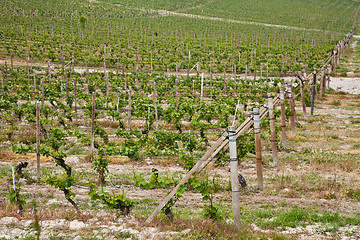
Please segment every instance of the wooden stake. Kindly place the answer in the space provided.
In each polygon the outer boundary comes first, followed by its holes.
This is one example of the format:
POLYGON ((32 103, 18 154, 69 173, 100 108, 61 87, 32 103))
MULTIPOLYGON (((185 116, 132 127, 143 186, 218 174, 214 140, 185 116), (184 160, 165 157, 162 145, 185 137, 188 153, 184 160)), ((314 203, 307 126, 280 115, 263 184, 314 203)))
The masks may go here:
POLYGON ((36 105, 36 146, 37 164, 37 181, 40 182, 40 147, 40 139, 41 135, 40 130, 40 102, 37 102, 36 105))
POLYGON ((75 112, 75 122, 76 122, 78 121, 77 116, 77 81, 75 76, 74 79, 74 106, 75 110, 74 108, 75 112))
POLYGON ((201 90, 200 99, 202 102, 203 98, 203 87, 204 77, 204 73, 202 73, 201 80, 201 90))
POLYGON ((238 163, 236 145, 236 136, 235 127, 233 126, 229 126, 228 131, 229 139, 230 161, 231 178, 232 194, 232 202, 233 210, 234 222, 237 227, 240 227, 241 223, 240 210, 240 198, 239 193, 240 189, 238 177, 238 163))
POLYGON ((155 97, 154 101, 155 109, 155 130, 158 131, 158 116, 157 101, 157 91, 156 86, 156 82, 154 79, 154 93, 155 97))
POLYGON ((210 99, 212 99, 213 94, 212 79, 212 65, 210 62, 210 99))
POLYGON ((277 150, 276 134, 275 127, 275 120, 273 108, 273 101, 272 94, 270 93, 268 93, 268 104, 269 116, 270 124, 271 138, 272 150, 273 162, 274 166, 277 166, 278 163, 277 150))
POLYGON ((224 82, 224 94, 226 94, 226 74, 225 69, 224 67, 224 72, 223 76, 224 82))
POLYGON ((260 191, 264 190, 263 189, 263 170, 262 163, 261 144, 260 127, 259 110, 258 108, 254 108, 253 111, 254 125, 255 143, 255 147, 256 155, 255 153, 256 159, 257 179, 258 186, 260 191))
POLYGON ((286 128, 286 124, 285 107, 284 89, 284 88, 282 85, 280 88, 280 97, 281 115, 281 120, 282 138, 282 144, 284 148, 287 148, 287 141, 286 128))
POLYGON ((4 89, 5 81, 5 70, 2 72, 1 73, 2 76, 0 76, 1 80, 2 90, 3 97, 5 94, 5 87, 4 89))
MULTIPOLYGON (((175 81, 175 85, 176 97, 176 111, 180 110, 179 109, 179 99, 178 84, 178 76, 176 71, 175 81)), ((193 93, 194 95, 194 91, 193 89, 193 93)))
POLYGON ((131 114, 132 100, 131 96, 132 92, 132 88, 133 87, 129 86, 128 95, 129 93, 128 106, 128 131, 130 131, 131 127, 131 114))
POLYGON ((307 117, 306 108, 305 100, 304 85, 304 81, 300 79, 300 87, 301 101, 303 112, 304 119, 308 118, 307 117))
POLYGON ((94 136, 95 120, 95 92, 92 92, 92 107, 91 124, 91 138, 90 151, 91 161, 95 160, 94 159, 94 136))
POLYGON ((44 79, 43 77, 41 81, 42 89, 42 105, 41 110, 43 114, 44 108, 45 96, 44 83, 44 79))
POLYGON ((316 91, 316 71, 314 71, 313 76, 312 91, 311 106, 311 115, 313 115, 314 110, 314 106, 316 91))
POLYGON ((295 112, 294 99, 292 95, 292 83, 290 82, 289 81, 286 85, 286 90, 289 101, 290 111, 290 122, 292 134, 294 135, 296 134, 295 123, 295 112))

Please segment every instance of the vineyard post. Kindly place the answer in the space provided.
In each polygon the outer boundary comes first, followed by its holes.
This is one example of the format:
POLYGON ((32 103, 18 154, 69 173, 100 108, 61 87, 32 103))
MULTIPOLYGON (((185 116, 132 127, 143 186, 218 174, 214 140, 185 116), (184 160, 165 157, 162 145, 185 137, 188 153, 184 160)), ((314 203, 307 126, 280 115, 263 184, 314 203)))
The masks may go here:
POLYGON ((166 82, 166 90, 167 92, 169 82, 169 78, 170 74, 169 69, 167 69, 166 82))
POLYGON ((30 89, 30 77, 29 62, 29 57, 28 55, 26 63, 27 77, 28 85, 28 89, 30 89))
POLYGON ((329 66, 328 73, 327 86, 327 90, 331 89, 330 88, 330 82, 331 78, 330 73, 331 73, 331 69, 329 66))
MULTIPOLYGON (((179 107, 179 99, 178 84, 178 76, 176 71, 175 81, 175 85, 176 97, 176 112, 180 109, 178 109, 179 107)), ((193 93, 194 95, 194 91, 193 89, 193 93)))
POLYGON ((107 103, 109 92, 109 79, 106 67, 106 47, 104 44, 104 75, 106 83, 106 105, 107 107, 107 103))
POLYGON ((273 162, 274 166, 277 166, 278 162, 277 151, 276 134, 275 127, 275 120, 273 108, 274 104, 273 103, 272 93, 268 93, 268 104, 269 116, 270 124, 271 138, 272 150, 273 162))
POLYGON ((260 79, 262 79, 263 75, 263 63, 261 63, 260 66, 260 79))
POLYGON ((321 97, 325 94, 326 84, 326 71, 324 67, 323 72, 321 84, 321 89, 320 91, 321 97))
POLYGON ((3 97, 5 95, 5 91, 4 87, 5 83, 4 84, 5 80, 5 72, 4 71, 2 72, 1 73, 2 76, 0 76, 1 78, 2 91, 3 97))
POLYGON ((42 93, 41 92, 42 96, 42 105, 41 110, 43 114, 44 109, 45 95, 45 93, 44 84, 45 86, 44 81, 44 76, 41 81, 42 93))
POLYGON ((89 79, 89 70, 88 66, 87 61, 85 62, 86 66, 86 75, 87 85, 89 93, 90 93, 89 84, 90 84, 89 79))
POLYGON ((224 82, 224 94, 226 94, 226 72, 224 67, 224 72, 223 76, 224 82))
POLYGON ((300 87, 301 101, 303 112, 304 119, 308 118, 307 117, 306 108, 305 100, 304 85, 304 81, 300 80, 300 87))
POLYGON ((241 223, 240 210, 240 200, 239 193, 240 189, 238 177, 238 163, 236 145, 236 134, 235 127, 233 126, 229 126, 228 129, 229 140, 230 162, 231 177, 232 195, 232 204, 233 210, 234 222, 237 227, 240 227, 241 223))
POLYGON ((40 182, 40 135, 40 102, 37 102, 36 105, 36 146, 37 164, 37 181, 40 182))
POLYGON ((154 93, 155 97, 154 101, 155 113, 155 130, 158 131, 158 116, 157 101, 157 91, 156 86, 156 82, 154 79, 154 93))
POLYGON ((128 95, 128 131, 130 131, 131 127, 130 128, 131 122, 131 115, 132 99, 132 88, 133 87, 129 86, 128 93, 129 97, 128 95))
POLYGON ((145 92, 148 92, 148 72, 146 69, 145 74, 145 92))
POLYGON ((201 92, 200 99, 202 102, 203 98, 203 89, 204 77, 204 73, 202 73, 201 78, 201 92))
POLYGON ((286 124, 285 107, 284 89, 284 88, 282 85, 280 88, 280 97, 281 115, 281 120, 282 138, 282 144, 284 148, 287 148, 287 141, 286 128, 286 124))
POLYGON ((11 59, 11 71, 13 71, 13 56, 12 53, 10 57, 11 57, 10 61, 11 59))
POLYGON ((210 99, 212 99, 213 92, 212 81, 212 65, 210 62, 210 99))
POLYGON ((123 64, 122 67, 122 76, 124 80, 124 88, 126 92, 127 86, 126 78, 125 69, 125 64, 123 64))
POLYGON ((315 98, 316 90, 316 71, 314 71, 313 76, 312 90, 311 105, 311 115, 313 115, 314 107, 315 98))
POLYGON ((78 121, 77 116, 77 81, 75 76, 74 79, 74 102, 75 118, 75 122, 76 122, 78 121))
POLYGON ((51 86, 51 75, 50 64, 50 60, 49 58, 47 62, 48 64, 48 73, 49 83, 51 86))
POLYGON ((295 111, 294 100, 292 92, 292 84, 289 80, 286 84, 286 87, 287 97, 289 101, 290 113, 290 123, 292 134, 294 135, 296 134, 295 123, 295 111))
POLYGON ((254 78, 253 79, 254 83, 252 84, 255 84, 256 80, 257 75, 256 77, 257 67, 256 63, 255 61, 254 72, 254 78))
POLYGON ((4 77, 7 77, 7 61, 5 61, 4 72, 4 77))
POLYGON ((150 69, 150 75, 152 75, 153 71, 153 62, 152 53, 151 51, 151 56, 150 69))
POLYGON ((187 72, 187 78, 189 81, 190 70, 190 66, 191 56, 191 52, 189 51, 188 61, 187 72))
POLYGON ((260 192, 261 191, 263 190, 263 174, 262 163, 261 144, 260 127, 259 108, 254 108, 253 111, 254 130, 255 138, 255 149, 257 176, 257 181, 260 192))
POLYGON ((15 170, 13 166, 12 169, 12 174, 13 188, 16 195, 16 189, 15 174, 15 170))
POLYGON ((91 161, 93 161, 94 142, 94 134, 95 130, 94 132, 95 124, 95 92, 92 92, 92 107, 91 124, 91 136, 90 153, 91 161))
POLYGON ((268 82, 269 77, 269 73, 268 62, 266 64, 266 73, 267 71, 266 75, 266 79, 268 82))
POLYGON ((245 76, 244 81, 245 79, 245 84, 247 84, 247 70, 248 68, 246 63, 245 68, 245 76))
POLYGON ((234 70, 233 68, 234 74, 234 88, 236 91, 236 66, 234 63, 234 70))
POLYGON ((200 62, 201 61, 197 62, 197 79, 201 78, 200 77, 200 62))

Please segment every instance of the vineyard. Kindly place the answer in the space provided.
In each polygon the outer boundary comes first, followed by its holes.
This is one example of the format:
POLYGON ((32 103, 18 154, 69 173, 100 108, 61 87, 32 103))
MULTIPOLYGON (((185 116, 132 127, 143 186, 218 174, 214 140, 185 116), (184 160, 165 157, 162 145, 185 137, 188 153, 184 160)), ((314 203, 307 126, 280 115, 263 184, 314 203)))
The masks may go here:
POLYGON ((4 0, 0 5, 0 113, 0 239, 306 239, 358 239, 360 230, 360 186, 358 182, 360 165, 359 93, 351 94, 330 88, 338 75, 345 76, 351 71, 358 72, 359 49, 354 38, 359 13, 358 2, 327 0, 321 3, 310 0, 297 1, 281 0, 266 2, 257 0, 250 6, 244 1, 187 0, 183 1, 83 0, 35 1, 4 0))

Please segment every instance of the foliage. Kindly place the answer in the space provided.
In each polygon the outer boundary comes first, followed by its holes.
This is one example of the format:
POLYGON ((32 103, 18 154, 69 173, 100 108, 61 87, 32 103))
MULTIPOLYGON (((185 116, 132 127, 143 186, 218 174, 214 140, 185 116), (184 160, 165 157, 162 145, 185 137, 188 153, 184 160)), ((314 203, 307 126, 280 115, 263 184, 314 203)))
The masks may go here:
POLYGON ((103 188, 99 189, 93 183, 89 183, 89 193, 88 193, 90 197, 93 201, 99 200, 103 203, 110 208, 115 209, 119 209, 124 213, 122 214, 128 215, 132 206, 134 206, 135 202, 135 201, 130 199, 126 197, 124 191, 123 192, 118 194, 114 193, 111 194, 105 191, 107 189, 103 188))

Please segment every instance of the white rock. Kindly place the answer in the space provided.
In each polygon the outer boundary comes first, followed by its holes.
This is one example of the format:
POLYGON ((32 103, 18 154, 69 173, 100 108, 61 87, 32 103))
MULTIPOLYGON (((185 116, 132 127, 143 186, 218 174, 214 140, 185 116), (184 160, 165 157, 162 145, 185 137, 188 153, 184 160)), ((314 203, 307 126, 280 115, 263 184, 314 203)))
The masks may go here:
POLYGON ((133 235, 135 235, 139 234, 139 231, 135 230, 130 228, 131 229, 123 229, 122 228, 121 233, 126 233, 127 232, 133 235))
POLYGON ((72 230, 78 230, 83 228, 86 227, 86 224, 80 221, 76 220, 72 221, 71 221, 69 225, 69 229, 72 230))
POLYGON ((19 222, 19 220, 15 217, 4 217, 0 219, 0 224, 5 224, 3 225, 11 224, 15 224, 19 222))
POLYGON ((29 227, 32 222, 34 221, 30 220, 22 220, 21 219, 20 224, 25 227, 29 227))
POLYGON ((183 234, 187 234, 191 232, 191 229, 186 229, 180 232, 183 234))
POLYGON ((71 157, 67 157, 65 160, 65 162, 70 164, 79 163, 79 158, 76 156, 69 156, 71 157))

